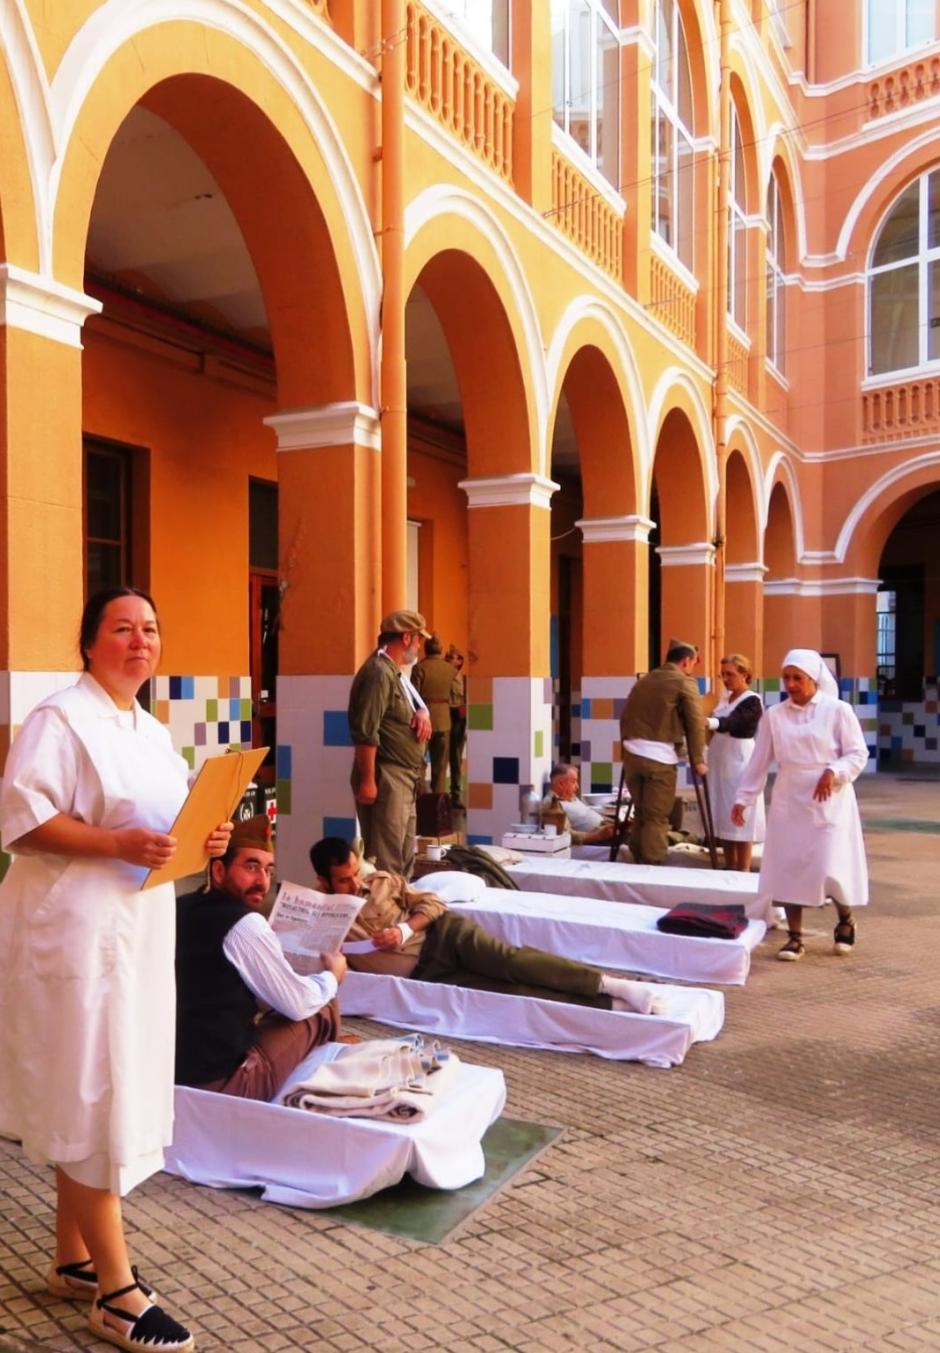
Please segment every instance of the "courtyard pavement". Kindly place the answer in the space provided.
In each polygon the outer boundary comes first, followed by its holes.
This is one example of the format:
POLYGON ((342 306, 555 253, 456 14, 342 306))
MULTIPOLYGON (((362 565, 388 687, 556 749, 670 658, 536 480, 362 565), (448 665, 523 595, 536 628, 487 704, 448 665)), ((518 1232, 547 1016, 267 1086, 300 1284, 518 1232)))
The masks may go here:
MULTIPOLYGON (((806 956, 800 964, 777 964, 778 932, 757 952, 747 988, 726 990, 727 1026, 716 1043, 695 1046, 683 1067, 664 1071, 582 1057, 456 1043, 466 1059, 503 1068, 509 1088, 508 1115, 563 1126, 563 1135, 441 1246, 426 1246, 342 1222, 330 1215, 263 1205, 253 1194, 211 1191, 159 1174, 132 1194, 125 1209, 135 1257, 169 1309, 193 1327, 200 1350, 466 1350, 550 1353, 577 1349, 667 1353, 824 1353, 899 1353, 940 1348, 940 996, 936 974, 940 963, 940 780, 878 775, 859 785, 872 878, 872 907, 861 916, 857 953, 844 961, 831 955, 832 911, 812 914, 806 956)), ((0 1142, 0 1331, 0 1348, 101 1349, 84 1326, 85 1311, 43 1293, 52 1224, 51 1175, 26 1163, 16 1146, 0 1142)))

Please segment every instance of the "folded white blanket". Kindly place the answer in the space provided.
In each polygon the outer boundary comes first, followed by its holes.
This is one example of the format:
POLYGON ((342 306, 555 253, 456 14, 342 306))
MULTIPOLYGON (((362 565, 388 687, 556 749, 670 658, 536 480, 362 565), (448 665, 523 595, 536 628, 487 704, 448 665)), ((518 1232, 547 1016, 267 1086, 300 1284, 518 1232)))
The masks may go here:
POLYGON ((346 1047, 335 1060, 320 1066, 308 1081, 295 1084, 282 1094, 281 1102, 286 1106, 334 1116, 366 1117, 397 1121, 421 1122, 455 1084, 460 1060, 435 1040, 427 1042, 418 1034, 405 1039, 372 1040, 346 1047))

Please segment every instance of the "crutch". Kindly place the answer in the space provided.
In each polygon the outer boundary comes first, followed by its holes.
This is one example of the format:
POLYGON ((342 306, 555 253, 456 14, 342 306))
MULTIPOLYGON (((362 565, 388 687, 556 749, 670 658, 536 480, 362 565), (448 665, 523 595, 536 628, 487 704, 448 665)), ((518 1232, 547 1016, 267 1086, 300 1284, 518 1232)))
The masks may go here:
POLYGON ((717 848, 707 779, 699 776, 694 765, 690 760, 689 767, 698 806, 700 817, 703 825, 706 843, 709 852, 712 868, 716 870, 719 868, 717 848))
POLYGON ((626 787, 625 774, 625 763, 622 758, 620 779, 615 812, 614 827, 609 856, 610 862, 617 862, 620 849, 625 843, 630 819, 634 806, 632 800, 625 805, 623 801, 626 787))

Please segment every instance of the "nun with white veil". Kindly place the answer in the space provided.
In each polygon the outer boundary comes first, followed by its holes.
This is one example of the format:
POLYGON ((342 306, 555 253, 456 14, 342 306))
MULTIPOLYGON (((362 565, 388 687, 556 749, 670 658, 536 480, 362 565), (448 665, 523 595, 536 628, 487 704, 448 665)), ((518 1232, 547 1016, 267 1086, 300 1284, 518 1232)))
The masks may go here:
POLYGON ((868 877, 858 805, 852 784, 867 764, 869 753, 859 721, 850 705, 839 699, 837 683, 817 651, 793 648, 783 659, 782 681, 788 699, 766 710, 758 728, 754 751, 738 785, 732 820, 740 826, 763 790, 772 762, 779 766, 769 811, 759 884, 762 899, 785 907, 789 938, 776 958, 793 962, 803 957, 802 908, 822 906, 831 898, 839 915, 834 933, 834 952, 841 955, 851 952, 855 939, 853 908, 868 904, 868 877))

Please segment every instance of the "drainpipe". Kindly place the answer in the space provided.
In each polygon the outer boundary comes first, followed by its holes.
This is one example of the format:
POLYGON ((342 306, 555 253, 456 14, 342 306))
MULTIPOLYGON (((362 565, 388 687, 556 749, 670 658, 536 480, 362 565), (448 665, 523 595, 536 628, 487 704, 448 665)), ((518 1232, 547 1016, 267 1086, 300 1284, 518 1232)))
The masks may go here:
POLYGON ((404 104, 406 52, 405 33, 405 0, 382 0, 382 26, 381 183, 383 296, 381 318, 381 444, 382 613, 401 608, 406 604, 407 572, 407 402, 405 338, 404 253, 404 104))
POLYGON ((718 482, 714 544, 716 549, 713 573, 713 626, 709 668, 710 674, 716 677, 725 644, 726 614, 725 600, 727 501, 728 344, 729 220, 731 161, 731 115, 730 60, 731 0, 717 0, 720 42, 719 59, 720 64, 717 201, 715 279, 713 320, 714 326, 715 374, 713 390, 713 433, 716 451, 718 482))

